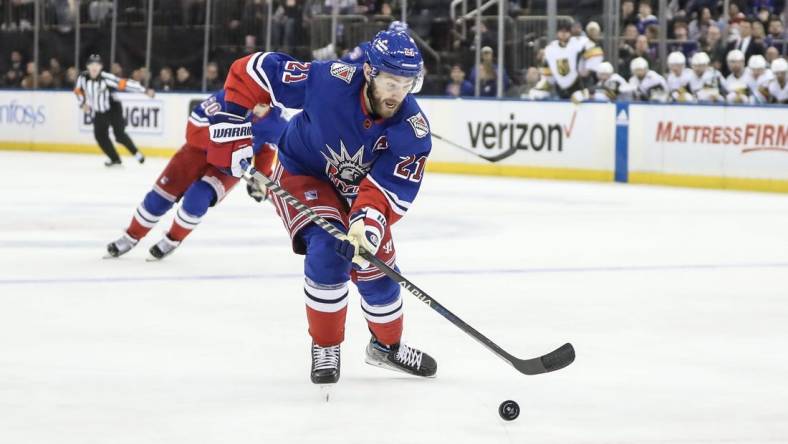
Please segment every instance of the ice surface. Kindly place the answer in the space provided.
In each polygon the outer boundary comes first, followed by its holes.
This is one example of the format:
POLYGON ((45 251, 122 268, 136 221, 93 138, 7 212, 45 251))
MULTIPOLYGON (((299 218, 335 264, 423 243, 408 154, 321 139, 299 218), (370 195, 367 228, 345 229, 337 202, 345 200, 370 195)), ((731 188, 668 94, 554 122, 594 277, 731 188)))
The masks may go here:
POLYGON ((368 335, 355 295, 350 308, 341 379, 329 403, 321 402, 321 391, 309 382, 308 340, 301 286, 301 259, 290 252, 286 234, 269 204, 255 204, 240 188, 210 214, 178 251, 161 263, 146 263, 147 250, 169 226, 172 213, 133 251, 119 260, 101 260, 105 244, 119 235, 164 164, 163 158, 108 171, 97 156, 0 152, 0 442, 18 444, 375 443, 786 443, 788 436, 788 196, 780 195, 600 184, 427 175, 420 196, 407 217, 394 228, 401 268, 408 277, 460 316, 518 357, 533 357, 571 340, 579 354, 574 365, 552 374, 523 377, 407 293, 405 339, 437 356, 438 378, 420 381, 363 364, 363 351, 368 335), (520 402, 521 418, 506 424, 497 415, 498 404, 508 398, 520 402))

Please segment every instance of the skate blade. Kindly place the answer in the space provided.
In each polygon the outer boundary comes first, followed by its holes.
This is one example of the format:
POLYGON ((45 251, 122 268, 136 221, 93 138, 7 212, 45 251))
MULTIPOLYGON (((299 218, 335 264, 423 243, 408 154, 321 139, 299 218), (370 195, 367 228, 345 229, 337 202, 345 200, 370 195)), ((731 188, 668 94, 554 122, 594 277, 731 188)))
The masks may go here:
POLYGON ((165 258, 157 258, 153 256, 149 256, 145 259, 147 263, 148 262, 160 262, 160 261, 165 258))
POLYGON ((102 256, 102 259, 117 259, 121 256, 115 256, 108 254, 104 254, 106 255, 102 256))
POLYGON ((331 396, 333 387, 337 384, 334 383, 332 384, 320 384, 320 399, 326 402, 327 404, 330 400, 331 396))

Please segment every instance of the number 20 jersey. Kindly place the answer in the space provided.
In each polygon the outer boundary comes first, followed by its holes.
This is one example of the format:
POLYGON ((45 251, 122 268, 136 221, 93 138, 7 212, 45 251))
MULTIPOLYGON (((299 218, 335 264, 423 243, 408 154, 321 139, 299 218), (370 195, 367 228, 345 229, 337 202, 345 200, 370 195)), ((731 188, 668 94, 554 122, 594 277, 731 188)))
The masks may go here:
POLYGON ((431 146, 429 124, 413 96, 408 94, 396 114, 389 119, 376 119, 365 107, 363 65, 334 61, 303 63, 281 53, 256 53, 235 61, 226 82, 226 100, 246 108, 267 98, 276 107, 303 110, 291 119, 278 144, 279 163, 291 174, 313 176, 330 182, 338 193, 356 208, 371 206, 384 213, 392 224, 404 215, 417 195, 431 146))

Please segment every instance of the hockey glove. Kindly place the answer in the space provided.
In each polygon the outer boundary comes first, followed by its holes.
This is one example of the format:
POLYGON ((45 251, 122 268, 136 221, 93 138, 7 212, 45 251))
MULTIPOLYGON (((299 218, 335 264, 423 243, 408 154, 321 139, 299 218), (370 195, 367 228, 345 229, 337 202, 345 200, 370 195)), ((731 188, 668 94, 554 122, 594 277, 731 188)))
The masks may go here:
POLYGON ((350 227, 346 239, 338 242, 337 249, 338 254, 353 262, 355 268, 360 269, 365 269, 371 266, 369 262, 361 257, 359 253, 359 247, 373 255, 377 253, 384 235, 387 223, 384 215, 375 209, 370 207, 365 207, 360 210, 353 213, 350 218, 350 227))
POLYGON ((207 159, 209 163, 236 177, 242 177, 244 170, 240 167, 241 160, 246 160, 251 164, 254 155, 252 145, 252 131, 251 122, 239 116, 224 112, 217 112, 211 118, 211 123, 209 129, 211 144, 207 153, 207 159))
POLYGON ((267 188, 263 185, 255 181, 247 183, 247 191, 250 197, 259 203, 267 199, 267 188))

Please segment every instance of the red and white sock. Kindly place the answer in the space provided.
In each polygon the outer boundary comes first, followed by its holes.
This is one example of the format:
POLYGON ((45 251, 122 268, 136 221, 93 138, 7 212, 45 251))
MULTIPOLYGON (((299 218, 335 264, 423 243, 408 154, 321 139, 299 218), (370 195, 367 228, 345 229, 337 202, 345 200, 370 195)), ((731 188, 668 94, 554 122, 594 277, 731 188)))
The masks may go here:
POLYGON ((378 341, 389 346, 400 342, 403 329, 403 301, 399 296, 394 302, 384 305, 371 305, 362 299, 361 304, 369 328, 378 341))
POLYGON ((309 332, 314 342, 322 347, 326 347, 340 344, 344 339, 345 324, 348 299, 348 284, 327 285, 317 284, 306 278, 304 287, 307 316, 309 327, 309 332))

